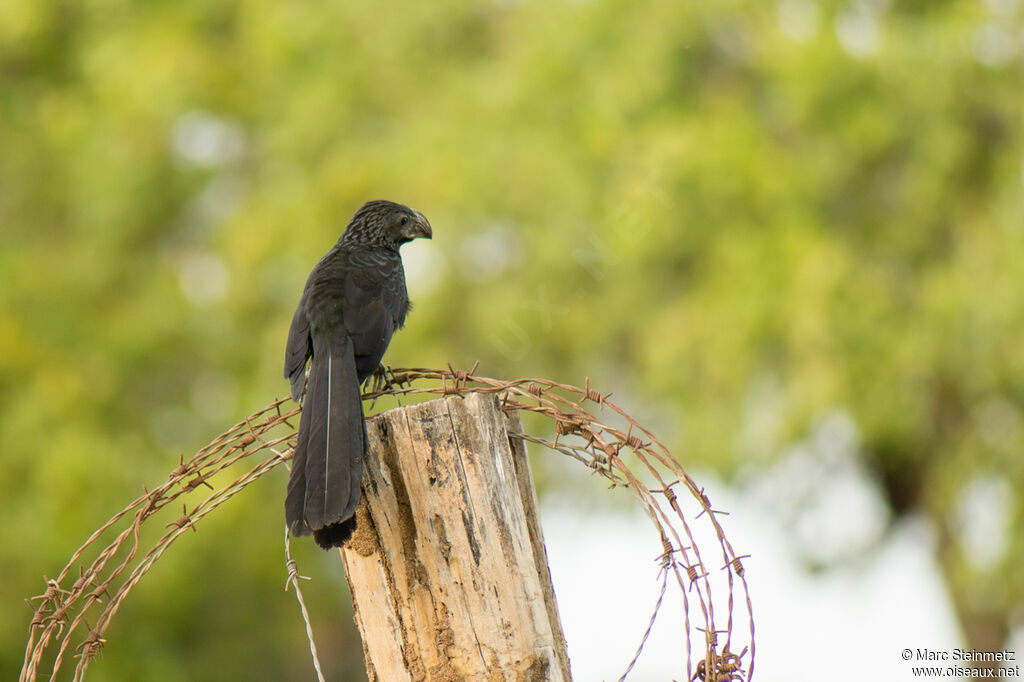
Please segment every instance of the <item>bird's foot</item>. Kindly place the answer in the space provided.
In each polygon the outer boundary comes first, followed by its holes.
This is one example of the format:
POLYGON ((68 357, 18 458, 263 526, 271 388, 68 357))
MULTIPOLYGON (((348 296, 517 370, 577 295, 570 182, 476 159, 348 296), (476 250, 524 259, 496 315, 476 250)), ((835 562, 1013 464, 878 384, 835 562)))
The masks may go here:
POLYGON ((391 381, 388 375, 389 370, 382 364, 377 366, 377 367, 370 376, 370 385, 372 393, 379 393, 388 389, 391 385, 391 381))

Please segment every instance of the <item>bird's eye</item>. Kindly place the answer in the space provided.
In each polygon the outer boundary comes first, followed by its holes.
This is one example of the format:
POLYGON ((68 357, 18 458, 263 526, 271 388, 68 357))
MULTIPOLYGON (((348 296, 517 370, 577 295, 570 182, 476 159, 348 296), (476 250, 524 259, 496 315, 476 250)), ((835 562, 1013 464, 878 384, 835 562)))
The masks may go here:
POLYGON ((400 222, 402 226, 406 225, 408 221, 408 217, 407 216, 403 216, 400 222))

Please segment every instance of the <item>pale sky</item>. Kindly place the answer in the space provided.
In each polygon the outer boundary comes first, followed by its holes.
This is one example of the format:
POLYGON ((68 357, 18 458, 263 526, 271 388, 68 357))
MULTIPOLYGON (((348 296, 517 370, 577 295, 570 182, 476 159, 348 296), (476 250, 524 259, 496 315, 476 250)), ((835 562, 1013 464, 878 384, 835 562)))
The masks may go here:
MULTIPOLYGON (((716 506, 731 511, 721 521, 738 554, 752 554, 745 564, 755 610, 757 655, 753 680, 764 682, 911 680, 910 665, 899 657, 904 648, 950 649, 962 645, 956 621, 929 548, 931 537, 924 523, 910 522, 898 526, 856 567, 810 573, 791 553, 786 525, 777 510, 765 506, 765 496, 739 495, 703 476, 697 482, 708 487, 716 506)), ((576 681, 618 680, 630 661, 645 630, 658 593, 656 556, 662 551, 650 522, 639 513, 601 512, 588 503, 584 511, 573 511, 573 504, 555 499, 544 502, 541 513, 552 575, 576 681)), ((682 629, 678 593, 670 592, 639 663, 627 679, 636 682, 686 679, 681 657, 682 629)))

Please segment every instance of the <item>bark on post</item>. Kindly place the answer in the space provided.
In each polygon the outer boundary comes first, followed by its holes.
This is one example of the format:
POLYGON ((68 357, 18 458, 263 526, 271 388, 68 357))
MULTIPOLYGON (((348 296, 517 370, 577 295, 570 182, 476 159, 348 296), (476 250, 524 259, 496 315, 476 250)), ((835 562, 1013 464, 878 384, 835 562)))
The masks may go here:
POLYGON ((477 680, 489 682, 508 681, 570 680, 568 659, 549 574, 532 479, 522 441, 507 434, 521 432, 518 416, 505 416, 495 395, 470 393, 388 411, 367 421, 369 446, 356 534, 341 551, 352 593, 356 622, 362 635, 369 679, 385 682, 477 680))

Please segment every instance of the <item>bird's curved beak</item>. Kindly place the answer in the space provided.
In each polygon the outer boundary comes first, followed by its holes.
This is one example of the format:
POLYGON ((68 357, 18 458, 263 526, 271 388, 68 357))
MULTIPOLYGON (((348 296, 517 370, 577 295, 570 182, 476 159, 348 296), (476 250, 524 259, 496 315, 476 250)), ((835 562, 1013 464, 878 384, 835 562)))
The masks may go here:
POLYGON ((416 211, 416 220, 412 232, 411 237, 414 238, 420 237, 428 239, 432 239, 432 228, 426 217, 420 212, 416 211))

